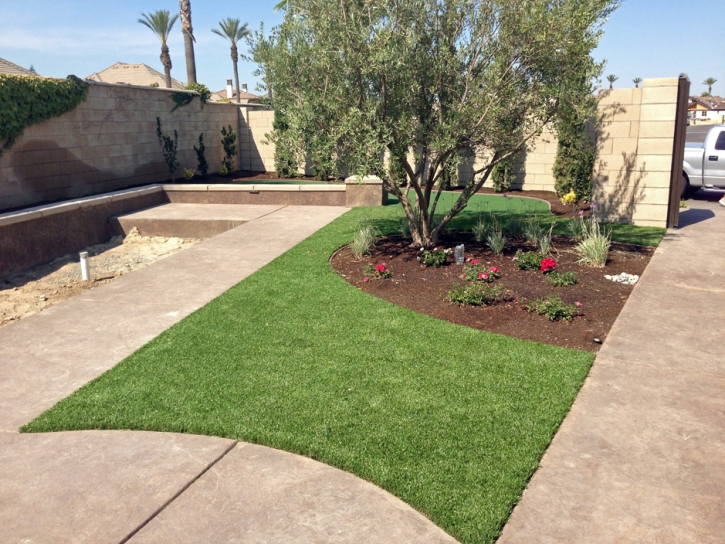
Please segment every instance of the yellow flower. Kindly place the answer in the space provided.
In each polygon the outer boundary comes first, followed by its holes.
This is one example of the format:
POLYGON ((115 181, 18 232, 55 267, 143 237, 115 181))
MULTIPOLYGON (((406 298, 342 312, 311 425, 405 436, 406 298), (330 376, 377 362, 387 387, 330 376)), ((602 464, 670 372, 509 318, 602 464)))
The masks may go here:
POLYGON ((574 191, 572 190, 561 198, 561 202, 566 205, 571 205, 575 204, 578 200, 576 195, 574 191))

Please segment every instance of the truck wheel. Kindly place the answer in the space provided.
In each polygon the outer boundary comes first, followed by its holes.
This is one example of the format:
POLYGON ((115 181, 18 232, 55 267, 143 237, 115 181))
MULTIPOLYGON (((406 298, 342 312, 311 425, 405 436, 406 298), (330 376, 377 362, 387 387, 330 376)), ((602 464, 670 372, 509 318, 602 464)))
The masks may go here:
POLYGON ((691 193, 692 189, 689 182, 689 179, 685 173, 683 171, 682 178, 682 186, 681 199, 685 199, 688 198, 691 193))

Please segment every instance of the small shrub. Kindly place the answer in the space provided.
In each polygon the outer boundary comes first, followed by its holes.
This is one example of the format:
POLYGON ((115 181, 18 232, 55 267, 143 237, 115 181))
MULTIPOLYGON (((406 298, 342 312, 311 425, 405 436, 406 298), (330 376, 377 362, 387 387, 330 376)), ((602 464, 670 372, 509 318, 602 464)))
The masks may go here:
POLYGON ((177 158, 178 138, 177 130, 174 130, 174 139, 168 136, 164 136, 161 127, 160 118, 156 117, 157 125, 157 137, 163 153, 165 161, 169 170, 172 183, 175 181, 175 172, 179 165, 177 158))
POLYGON ((221 132, 223 137, 221 141, 225 154, 223 161, 223 165, 226 166, 226 174, 222 174, 220 169, 220 175, 227 175, 233 171, 233 157, 237 154, 236 145, 235 143, 237 136, 231 125, 229 125, 228 128, 222 127, 221 132))
POLYGON ((188 181, 189 181, 194 177, 195 173, 196 172, 192 169, 185 168, 184 171, 184 178, 188 181))
POLYGON ((515 238, 519 238, 523 236, 523 226, 520 218, 516 217, 512 217, 508 222, 506 227, 506 231, 510 237, 515 238))
POLYGON ((490 285, 486 283, 478 282, 466 284, 462 286, 456 285, 447 295, 445 300, 461 305, 482 306, 486 306, 501 302, 514 300, 511 292, 501 285, 490 285))
POLYGON ((410 226, 407 220, 408 219, 402 219, 400 223, 400 230, 403 237, 407 238, 411 238, 411 233, 410 226))
POLYGON ((536 252, 524 252, 518 251, 515 256, 514 260, 520 270, 540 270, 543 255, 536 252))
POLYGON ((523 226, 523 233, 528 242, 538 244, 539 239, 546 234, 545 229, 537 218, 533 218, 526 221, 523 226))
POLYGON ((594 267, 604 267, 606 263, 611 242, 611 231, 601 228, 600 224, 594 219, 582 222, 582 241, 577 245, 575 249, 580 256, 578 263, 594 267))
POLYGON ((448 255, 447 251, 434 249, 435 250, 423 250, 418 258, 421 263, 427 267, 439 267, 445 263, 448 255))
POLYGON ((469 281, 482 281, 489 284, 499 278, 499 267, 488 267, 480 264, 478 260, 473 260, 469 263, 465 264, 463 270, 463 276, 469 281))
POLYGON ((555 270, 557 265, 554 259, 549 257, 541 259, 540 270, 546 274, 555 270))
POLYGON ((221 176, 226 176, 230 173, 228 168, 227 164, 223 162, 222 165, 219 170, 218 174, 221 176))
POLYGON ((208 172, 209 165, 205 157, 205 146, 203 142, 203 133, 200 133, 198 139, 199 147, 193 146, 197 156, 197 163, 198 161, 197 170, 201 171, 202 176, 206 176, 208 172))
POLYGON ((490 214, 482 215, 479 214, 478 221, 473 227, 472 232, 476 241, 480 243, 485 241, 492 230, 498 225, 495 216, 490 214))
POLYGON ((567 222, 567 229, 571 237, 575 240, 581 240, 583 236, 584 222, 583 217, 580 215, 579 219, 575 219, 567 222))
POLYGON ((573 317, 579 315, 579 309, 580 305, 570 305, 565 303, 559 295, 551 295, 542 299, 538 299, 526 305, 525 309, 530 312, 535 312, 540 315, 546 315, 552 321, 564 320, 565 321, 571 321, 573 317))
POLYGON ((506 246, 507 239, 499 229, 496 229, 488 234, 487 239, 487 244, 492 251, 496 254, 501 254, 506 246))
POLYGON ((350 245, 351 251, 356 259, 360 259, 370 251, 375 244, 376 240, 376 229, 371 225, 365 225, 359 229, 355 234, 352 242, 350 245))
POLYGON ((514 158, 513 156, 503 160, 494 166, 491 176, 495 193, 506 193, 510 188, 512 183, 515 178, 515 174, 513 172, 514 158))
POLYGON ((547 275, 547 280, 549 284, 559 287, 573 285, 577 283, 577 274, 574 272, 566 272, 562 273, 555 271, 553 271, 547 275))
POLYGON ((200 96, 201 103, 206 103, 211 97, 211 93, 207 86, 203 84, 193 82, 195 83, 190 83, 185 86, 185 89, 197 92, 200 96))
POLYGON ((370 278, 377 279, 386 279, 392 277, 392 272, 386 268, 386 263, 382 263, 377 265, 370 263, 365 267, 365 272, 366 280, 370 278))

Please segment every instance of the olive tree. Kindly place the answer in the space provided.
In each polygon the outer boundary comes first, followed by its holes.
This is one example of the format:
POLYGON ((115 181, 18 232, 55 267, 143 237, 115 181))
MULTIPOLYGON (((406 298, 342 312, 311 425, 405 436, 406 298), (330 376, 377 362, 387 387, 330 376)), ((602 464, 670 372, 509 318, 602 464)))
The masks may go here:
POLYGON ((286 3, 284 21, 265 38, 260 32, 251 40, 251 50, 263 80, 273 88, 271 105, 285 119, 283 133, 274 130, 269 139, 291 146, 297 158, 313 156, 333 163, 337 172, 381 177, 387 190, 401 200, 415 244, 434 245, 441 231, 466 205, 471 196, 482 187, 497 164, 516 154, 552 120, 561 104, 577 99, 580 90, 570 84, 583 68, 594 74, 596 65, 589 54, 597 44, 604 21, 618 5, 615 0, 294 0, 286 3), (437 183, 473 157, 478 157, 473 178, 447 213, 437 218, 435 211, 444 184, 437 183))

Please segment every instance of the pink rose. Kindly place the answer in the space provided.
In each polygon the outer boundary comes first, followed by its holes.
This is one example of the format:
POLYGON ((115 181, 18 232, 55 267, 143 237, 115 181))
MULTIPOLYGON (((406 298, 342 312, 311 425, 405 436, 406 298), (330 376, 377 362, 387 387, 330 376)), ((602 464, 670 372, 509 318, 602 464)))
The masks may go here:
POLYGON ((365 277, 364 280, 364 282, 368 282, 370 281, 368 277, 365 277))
POLYGON ((496 274, 497 273, 499 272, 499 268, 497 267, 491 267, 490 270, 491 272, 496 274))
POLYGON ((479 264, 479 261, 476 259, 475 259, 471 261, 471 264, 474 265, 474 266, 479 264))
POLYGON ((482 276, 484 280, 487 280, 489 277, 489 275, 485 273, 483 273, 482 276))

